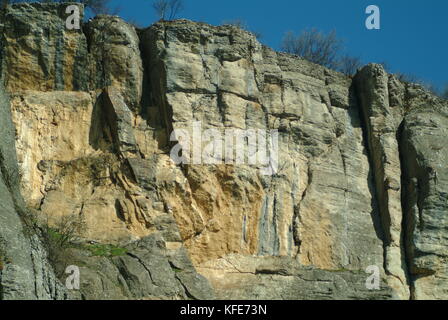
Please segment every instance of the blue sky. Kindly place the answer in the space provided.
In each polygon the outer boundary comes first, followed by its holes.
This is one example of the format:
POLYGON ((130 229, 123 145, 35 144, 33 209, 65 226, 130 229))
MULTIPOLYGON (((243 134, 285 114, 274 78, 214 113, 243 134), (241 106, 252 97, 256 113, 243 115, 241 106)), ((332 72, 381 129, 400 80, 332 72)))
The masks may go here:
MULTIPOLYGON (((448 83, 448 0, 442 0, 310 0, 227 0, 223 1, 209 0, 185 0, 185 9, 179 17, 218 25, 227 20, 238 19, 245 21, 249 28, 262 34, 261 42, 275 49, 279 49, 283 35, 288 31, 299 32, 304 29, 313 27, 326 32, 335 29, 339 37, 345 40, 345 51, 351 55, 360 57, 364 63, 373 62, 387 62, 392 72, 400 72, 412 74, 425 81, 441 87, 448 83), (381 8, 381 30, 367 30, 365 26, 366 15, 365 8, 373 3, 381 8)), ((120 15, 126 19, 132 19, 144 26, 150 25, 157 19, 151 8, 152 0, 111 0, 112 6, 120 6, 120 15)))

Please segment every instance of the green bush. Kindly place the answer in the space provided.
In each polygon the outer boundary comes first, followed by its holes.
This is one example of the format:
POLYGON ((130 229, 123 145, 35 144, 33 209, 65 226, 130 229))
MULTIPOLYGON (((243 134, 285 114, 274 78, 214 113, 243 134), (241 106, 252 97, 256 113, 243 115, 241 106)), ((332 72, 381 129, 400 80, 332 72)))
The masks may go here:
POLYGON ((127 254, 127 249, 113 245, 107 244, 97 244, 95 245, 87 245, 86 248, 94 256, 106 257, 110 257, 123 256, 127 254))
POLYGON ((65 268, 72 263, 73 258, 70 249, 74 246, 76 241, 79 240, 86 225, 81 215, 72 215, 61 218, 57 224, 50 226, 48 222, 44 227, 42 231, 42 240, 48 254, 48 260, 53 267, 56 274, 59 277, 64 276, 65 268))

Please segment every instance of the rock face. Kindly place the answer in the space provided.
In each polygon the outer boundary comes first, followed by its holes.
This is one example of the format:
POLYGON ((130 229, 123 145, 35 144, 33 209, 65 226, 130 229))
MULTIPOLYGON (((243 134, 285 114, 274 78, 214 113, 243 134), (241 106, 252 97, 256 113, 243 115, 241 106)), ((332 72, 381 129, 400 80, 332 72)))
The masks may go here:
POLYGON ((14 129, 11 117, 9 98, 1 86, 0 91, 0 132, 1 136, 0 145, 0 274, 0 299, 62 299, 67 297, 67 293, 55 276, 48 262, 45 249, 32 225, 24 224, 22 219, 26 214, 25 204, 20 193, 19 182, 19 171, 16 154, 14 147, 14 129))
POLYGON ((127 246, 125 255, 113 257, 97 257, 86 254, 84 250, 73 249, 71 263, 80 266, 80 291, 71 292, 71 299, 93 300, 98 299, 118 300, 131 299, 156 300, 165 299, 169 300, 176 299, 188 299, 197 300, 214 299, 215 295, 208 281, 196 272, 185 248, 180 245, 175 246, 167 244, 165 238, 161 234, 156 233, 127 246))
MULTIPOLYGON (((0 258, 9 263, 1 270, 2 298, 145 299, 408 299, 448 298, 445 263, 448 255, 446 240, 448 173, 446 168, 447 150, 442 140, 448 128, 447 103, 416 85, 402 83, 378 65, 367 65, 353 79, 296 57, 274 51, 260 44, 253 35, 232 26, 214 27, 184 20, 158 23, 144 30, 136 30, 118 17, 99 16, 82 26, 82 30, 65 30, 65 6, 56 4, 22 4, 9 6, 3 14, 1 64, 3 89, 0 161, 2 165, 0 245, 0 258), (20 215, 28 209, 54 227, 65 217, 76 216, 84 218, 83 241, 123 246, 123 255, 99 256, 79 245, 72 248, 68 263, 81 267, 81 289, 76 292, 64 290, 47 263, 37 235, 25 236, 20 215), (202 150, 210 143, 205 131, 220 136, 237 132, 264 132, 254 143, 271 145, 269 162, 223 162, 219 157, 211 164, 204 164, 202 150), (191 162, 177 165, 170 154, 181 131, 194 138, 183 145, 192 149, 191 162), (380 271, 379 288, 368 290, 366 268, 374 266, 380 271)), ((243 136, 239 150, 250 151, 255 140, 243 136)), ((236 151, 226 140, 222 152, 236 151)))
POLYGON ((412 107, 406 114, 400 132, 400 148, 403 165, 403 212, 405 223, 404 237, 408 268, 412 279, 413 299, 431 299, 446 298, 447 292, 445 283, 447 275, 446 263, 447 259, 446 241, 446 228, 448 207, 447 198, 447 168, 446 164, 448 151, 444 142, 448 127, 447 103, 429 96, 419 88, 410 86, 406 93, 407 104, 412 107))

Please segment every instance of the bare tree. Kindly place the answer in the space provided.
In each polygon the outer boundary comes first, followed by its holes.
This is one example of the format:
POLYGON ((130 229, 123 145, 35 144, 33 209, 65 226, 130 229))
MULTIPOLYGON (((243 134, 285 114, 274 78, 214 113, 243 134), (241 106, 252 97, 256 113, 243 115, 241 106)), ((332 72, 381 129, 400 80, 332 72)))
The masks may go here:
POLYGON ((352 76, 356 74, 357 70, 361 68, 363 64, 362 63, 360 59, 360 58, 347 55, 343 55, 339 60, 338 65, 339 63, 338 70, 341 72, 349 76, 352 76))
POLYGON ((448 100, 448 83, 446 86, 445 84, 445 89, 442 90, 441 97, 448 100))
POLYGON ((154 0, 152 6, 160 20, 174 20, 177 16, 184 8, 183 1, 181 0, 154 0))
POLYGON ((180 12, 184 9, 183 1, 181 0, 170 0, 169 3, 169 20, 171 20, 175 19, 180 12))
POLYGON ((285 36, 282 42, 282 49, 286 52, 298 55, 312 62, 331 68, 336 69, 338 66, 338 57, 342 48, 342 41, 337 38, 335 31, 330 32, 329 34, 325 34, 314 29, 303 31, 300 35, 296 35, 292 32, 288 32, 285 36))
POLYGON ((262 37, 262 33, 261 33, 257 31, 249 30, 251 29, 247 26, 246 22, 240 19, 235 19, 231 20, 226 20, 221 23, 224 25, 231 25, 247 31, 253 34, 256 38, 260 40, 262 37))
POLYGON ((153 8, 160 20, 165 20, 165 18, 168 6, 168 1, 166 0, 155 0, 152 5, 153 8))
POLYGON ((422 80, 417 77, 416 75, 408 73, 397 72, 395 75, 401 82, 410 83, 415 83, 422 84, 422 80))
POLYGON ((143 27, 143 26, 140 22, 133 18, 129 19, 126 21, 133 26, 134 26, 134 28, 138 29, 142 29, 143 27))

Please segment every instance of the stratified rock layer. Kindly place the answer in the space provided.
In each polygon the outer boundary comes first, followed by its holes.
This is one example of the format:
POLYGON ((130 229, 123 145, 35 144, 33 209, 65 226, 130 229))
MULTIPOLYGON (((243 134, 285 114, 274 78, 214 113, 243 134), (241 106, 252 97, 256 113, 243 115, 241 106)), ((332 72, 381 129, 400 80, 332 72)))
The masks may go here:
POLYGON ((416 86, 408 86, 406 93, 406 106, 410 108, 405 117, 399 132, 400 148, 403 167, 403 212, 405 221, 404 226, 404 249, 407 254, 407 263, 412 280, 413 298, 418 299, 447 299, 448 290, 446 286, 448 274, 447 265, 448 256, 447 247, 447 230, 448 196, 447 192, 448 184, 448 174, 447 169, 448 149, 446 145, 446 139, 448 131, 448 115, 447 102, 434 98, 416 86))
POLYGON ((0 212, 0 299, 19 300, 48 299, 62 299, 67 297, 67 293, 58 280, 47 260, 47 253, 44 246, 38 237, 39 231, 33 223, 23 223, 27 216, 27 209, 20 193, 19 174, 15 149, 14 132, 10 109, 9 98, 1 85, 0 88, 0 212))
MULTIPOLYGON (((158 23, 144 30, 136 30, 118 17, 98 16, 78 30, 65 30, 65 5, 45 4, 10 5, 3 16, 2 78, 11 98, 2 107, 15 124, 17 161, 13 152, 13 129, 2 124, 2 154, 2 175, 5 187, 0 239, 10 239, 0 248, 24 248, 6 270, 0 271, 2 286, 7 289, 14 268, 20 272, 17 294, 3 297, 46 298, 61 296, 56 289, 27 297, 23 292, 37 281, 27 253, 33 252, 21 231, 11 232, 22 226, 15 204, 23 193, 27 206, 54 226, 65 216, 81 216, 87 223, 82 237, 87 241, 120 244, 127 252, 117 257, 97 257, 79 247, 73 250, 70 263, 81 266, 81 291, 70 293, 70 298, 103 299, 202 299, 215 297, 226 299, 400 299, 448 298, 446 276, 447 150, 442 141, 447 129, 447 104, 416 85, 402 83, 378 65, 367 65, 352 79, 294 56, 276 52, 261 45, 253 35, 232 26, 214 27, 184 20, 158 23), (202 130, 212 129, 221 134, 229 130, 265 130, 268 140, 278 134, 278 169, 266 176, 266 164, 251 165, 194 163, 177 166, 170 157, 172 130, 183 129, 191 132, 199 123, 202 130), (381 276, 379 290, 368 290, 366 267, 377 266, 381 276), (22 184, 7 172, 18 163, 22 184)), ((196 144, 207 146, 206 137, 194 136, 196 144)))

